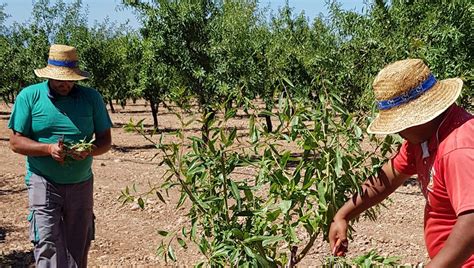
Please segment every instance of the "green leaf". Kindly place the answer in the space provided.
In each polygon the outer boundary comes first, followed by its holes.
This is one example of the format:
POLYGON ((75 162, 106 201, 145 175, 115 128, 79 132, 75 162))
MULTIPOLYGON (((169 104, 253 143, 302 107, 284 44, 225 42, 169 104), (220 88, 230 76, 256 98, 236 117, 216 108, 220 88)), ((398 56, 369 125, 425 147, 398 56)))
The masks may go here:
POLYGON ((266 247, 279 241, 284 240, 284 237, 280 236, 273 236, 271 237, 266 238, 268 239, 263 240, 262 245, 264 247, 266 247))
POLYGON ((202 254, 203 253, 205 256, 207 253, 209 248, 209 244, 207 240, 204 238, 206 237, 202 237, 199 244, 199 248, 202 254))
POLYGON ((194 222, 191 229, 190 235, 192 240, 195 241, 196 241, 197 226, 197 222, 194 222))
POLYGON ((280 209, 278 209, 271 212, 269 212, 265 215, 267 215, 267 221, 272 222, 276 220, 281 213, 283 211, 280 209))
POLYGON ((292 201, 290 200, 282 200, 279 205, 279 207, 281 210, 283 214, 287 214, 287 213, 289 210, 292 204, 292 201))
POLYGON ((342 164, 341 151, 339 147, 336 150, 336 155, 335 172, 337 177, 340 177, 342 173, 342 164))
POLYGON ((357 139, 361 139, 362 135, 362 130, 359 126, 355 125, 354 128, 355 134, 357 139))
POLYGON ((140 197, 139 199, 138 197, 137 203, 138 201, 138 205, 139 205, 141 209, 144 209, 145 204, 143 199, 140 197))
POLYGON ((253 253, 252 249, 244 245, 244 250, 245 252, 249 257, 253 259, 255 258, 255 254, 253 253))
POLYGON ((259 241, 263 241, 269 238, 271 238, 274 236, 265 236, 262 235, 258 236, 253 236, 244 240, 243 242, 248 244, 251 243, 259 241))
POLYGON ((176 262, 177 260, 173 249, 170 245, 168 248, 168 255, 170 259, 176 262))
POLYGON ((255 257, 259 264, 263 267, 272 267, 268 261, 267 261, 265 257, 264 257, 259 254, 255 254, 255 257))
POLYGON ((237 202, 238 208, 239 211, 240 209, 241 203, 241 199, 239 190, 236 183, 231 179, 229 179, 231 191, 232 195, 237 202))
POLYGON ((193 267, 197 268, 201 268, 204 267, 205 262, 203 261, 200 262, 193 267))
POLYGON ((187 245, 185 241, 181 238, 178 237, 177 240, 180 245, 182 248, 187 249, 187 245))
POLYGON ((161 244, 157 249, 156 254, 159 256, 163 256, 164 254, 165 249, 163 244, 161 244))
POLYGON ((280 160, 280 166, 283 168, 285 168, 290 157, 291 153, 290 151, 285 151, 280 160))
POLYGON ((282 78, 286 83, 292 87, 294 87, 293 83, 286 77, 282 77, 282 78))
POLYGON ((225 134, 225 130, 224 129, 220 129, 219 131, 222 143, 223 145, 224 143, 224 145, 228 143, 228 142, 227 138, 225 134))
POLYGON ((320 102, 324 107, 326 103, 326 100, 325 95, 321 93, 320 95, 319 93, 319 98, 320 102))
POLYGON ((235 137, 236 139, 237 133, 237 128, 233 127, 235 128, 232 128, 231 132, 228 137, 228 142, 224 145, 227 147, 231 145, 232 144, 233 144, 235 137))
POLYGON ((288 226, 288 234, 291 239, 291 241, 296 242, 298 242, 299 241, 296 235, 295 228, 291 226, 288 226))
POLYGON ((231 118, 233 118, 237 113, 237 109, 235 108, 231 108, 233 109, 230 109, 226 112, 225 117, 225 119, 226 121, 230 119, 231 118))
POLYGON ((159 199, 164 203, 166 204, 166 202, 163 197, 159 191, 156 191, 156 194, 159 199))
POLYGON ((159 230, 158 233, 159 235, 167 237, 165 236, 168 236, 169 232, 163 230, 159 230))
POLYGON ((177 204, 176 208, 178 208, 182 206, 187 198, 187 196, 185 192, 183 192, 182 194, 181 192, 180 198, 177 204))
POLYGON ((234 227, 231 231, 235 237, 239 239, 239 240, 243 240, 244 238, 244 233, 239 229, 235 228, 234 227))

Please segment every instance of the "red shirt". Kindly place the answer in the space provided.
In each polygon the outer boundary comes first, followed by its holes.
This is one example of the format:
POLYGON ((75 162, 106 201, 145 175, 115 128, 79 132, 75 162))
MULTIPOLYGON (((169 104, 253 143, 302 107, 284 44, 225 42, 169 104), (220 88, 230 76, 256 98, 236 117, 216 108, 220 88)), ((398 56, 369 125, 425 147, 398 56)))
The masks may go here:
MULTIPOLYGON (((405 141, 398 153, 392 160, 395 170, 408 175, 418 174, 418 179, 427 202, 425 207, 424 228, 425 241, 430 258, 434 257, 442 249, 456 222, 458 215, 463 212, 474 209, 474 171, 470 169, 474 167, 474 116, 454 104, 449 110, 444 120, 440 125, 437 132, 425 145, 419 144, 412 144, 405 141)), ((463 267, 474 267, 474 254, 465 263, 463 267)))

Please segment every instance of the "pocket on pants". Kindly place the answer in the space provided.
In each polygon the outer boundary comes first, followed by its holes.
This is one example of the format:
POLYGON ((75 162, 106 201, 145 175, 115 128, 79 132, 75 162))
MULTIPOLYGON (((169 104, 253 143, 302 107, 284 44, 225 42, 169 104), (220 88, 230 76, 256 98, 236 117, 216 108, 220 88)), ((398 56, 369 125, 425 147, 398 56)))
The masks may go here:
POLYGON ((34 210, 31 210, 27 218, 27 219, 29 222, 29 236, 30 240, 33 244, 37 244, 38 243, 40 239, 39 237, 39 233, 34 210))
POLYGON ((43 206, 47 204, 48 202, 48 182, 42 177, 35 174, 32 174, 27 184, 29 201, 29 205, 32 206, 43 206))

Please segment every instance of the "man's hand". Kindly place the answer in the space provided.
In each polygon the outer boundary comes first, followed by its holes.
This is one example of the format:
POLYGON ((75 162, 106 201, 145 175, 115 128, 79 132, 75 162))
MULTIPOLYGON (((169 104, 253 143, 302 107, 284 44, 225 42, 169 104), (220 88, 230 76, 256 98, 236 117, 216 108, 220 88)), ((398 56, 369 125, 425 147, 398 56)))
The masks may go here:
POLYGON ((57 161, 61 163, 65 162, 64 161, 65 153, 64 149, 62 145, 58 143, 54 143, 56 144, 49 144, 48 147, 48 151, 52 158, 57 161))
POLYGON ((348 223, 346 220, 342 219, 335 218, 330 227, 329 236, 330 247, 331 251, 334 256, 344 256, 345 254, 348 250, 348 242, 347 237, 348 223))

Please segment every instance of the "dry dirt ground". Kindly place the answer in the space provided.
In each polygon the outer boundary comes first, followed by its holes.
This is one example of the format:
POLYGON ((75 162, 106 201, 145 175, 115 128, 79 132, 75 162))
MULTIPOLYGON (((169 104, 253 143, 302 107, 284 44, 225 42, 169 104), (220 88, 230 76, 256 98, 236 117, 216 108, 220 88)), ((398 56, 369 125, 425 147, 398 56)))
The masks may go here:
MULTIPOLYGON (((164 170, 157 165, 159 159, 150 160, 157 151, 151 144, 138 135, 124 132, 123 127, 132 117, 135 121, 145 118, 145 125, 152 124, 149 108, 142 103, 128 105, 125 109, 117 108, 117 113, 111 115, 114 124, 113 131, 113 149, 106 154, 98 157, 94 160, 96 233, 89 255, 89 266, 108 266, 187 267, 203 259, 193 245, 187 250, 175 248, 178 262, 165 264, 155 253, 160 240, 157 230, 178 230, 187 225, 186 208, 176 211, 177 193, 171 191, 166 204, 161 202, 154 196, 148 199, 146 209, 142 211, 136 204, 122 205, 118 200, 121 190, 135 183, 139 191, 146 191, 148 182, 159 183, 164 170)), ((391 201, 385 203, 388 208, 382 208, 379 220, 375 222, 362 219, 354 226, 356 231, 350 246, 350 257, 358 256, 374 249, 381 255, 399 256, 402 264, 417 264, 428 260, 422 234, 424 200, 417 186, 408 185, 400 188, 391 197, 391 201)), ((10 151, 8 144, 10 132, 7 127, 11 107, 1 103, 0 108, 0 267, 8 266, 19 267, 30 266, 33 260, 31 243, 27 239, 27 193, 24 181, 24 157, 10 151)), ((328 244, 319 239, 299 267, 319 267, 323 258, 330 254, 328 244)), ((159 118, 161 127, 168 131, 179 127, 176 117, 166 110, 161 110, 159 118)), ((246 128, 245 118, 233 122, 237 127, 246 128)), ((198 127, 197 123, 189 129, 189 133, 197 133, 198 127)))

